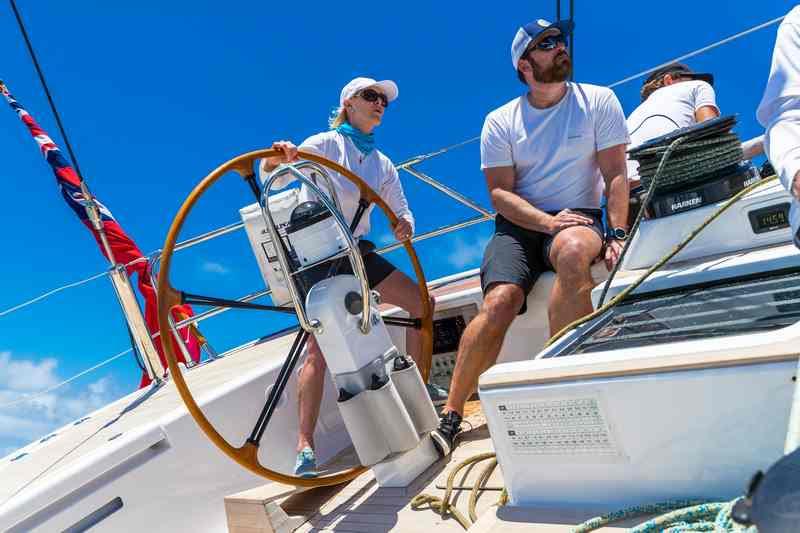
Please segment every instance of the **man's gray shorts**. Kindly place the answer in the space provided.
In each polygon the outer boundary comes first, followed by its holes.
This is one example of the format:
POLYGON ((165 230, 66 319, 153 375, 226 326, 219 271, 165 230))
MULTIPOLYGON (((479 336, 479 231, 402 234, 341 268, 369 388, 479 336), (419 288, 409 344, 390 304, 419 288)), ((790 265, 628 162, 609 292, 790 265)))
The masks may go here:
MULTIPOLYGON (((523 228, 509 221, 498 214, 495 219, 495 232, 484 253, 480 274, 483 294, 493 283, 510 283, 521 287, 527 297, 542 272, 555 270, 549 259, 549 253, 555 236, 523 228)), ((596 232, 605 243, 601 209, 571 209, 593 219, 593 224, 588 226, 596 232)), ((528 308, 524 302, 518 314, 523 314, 528 308)))

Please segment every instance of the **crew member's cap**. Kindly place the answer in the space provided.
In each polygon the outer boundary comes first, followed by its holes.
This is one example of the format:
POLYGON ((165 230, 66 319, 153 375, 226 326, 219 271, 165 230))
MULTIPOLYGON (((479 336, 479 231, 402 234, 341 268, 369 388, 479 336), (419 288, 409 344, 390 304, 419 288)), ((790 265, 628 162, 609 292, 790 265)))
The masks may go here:
POLYGON ((667 74, 678 75, 682 77, 687 77, 693 79, 697 79, 705 81, 713 86, 714 82, 714 78, 713 74, 707 73, 698 73, 694 72, 685 64, 676 62, 656 70, 657 71, 652 72, 644 82, 645 85, 656 79, 659 79, 667 74))
POLYGON ((544 32, 550 29, 557 29, 565 36, 571 34, 574 28, 574 22, 570 20, 562 20, 555 23, 551 23, 543 19, 538 19, 519 28, 512 43, 511 49, 512 63, 515 69, 517 69, 519 60, 532 42, 544 32))
POLYGON ((342 90, 340 96, 340 105, 344 106, 344 101, 352 97, 360 91, 369 87, 374 87, 379 88, 382 93, 386 96, 388 101, 390 102, 396 99, 399 93, 398 85, 393 81, 389 80, 376 81, 375 79, 363 77, 357 77, 348 83, 342 90))

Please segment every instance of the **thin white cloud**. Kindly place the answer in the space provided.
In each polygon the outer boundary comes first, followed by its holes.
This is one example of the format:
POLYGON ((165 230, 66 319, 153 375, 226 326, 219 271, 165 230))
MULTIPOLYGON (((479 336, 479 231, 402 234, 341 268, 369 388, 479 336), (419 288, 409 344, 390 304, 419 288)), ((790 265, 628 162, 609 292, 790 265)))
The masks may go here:
POLYGON ((0 352, 0 390, 5 388, 20 391, 41 390, 58 383, 54 372, 58 362, 50 357, 37 363, 29 360, 12 360, 10 352, 0 352))
POLYGON ((454 267, 460 269, 470 268, 478 266, 483 256, 484 251, 488 241, 488 237, 480 237, 476 239, 466 240, 462 236, 457 236, 454 240, 450 252, 447 257, 448 263, 454 267))
MULTIPOLYGON (((4 408, 0 408, 0 457, 5 456, 29 442, 35 440, 80 417, 107 404, 115 398, 113 380, 108 376, 102 376, 85 386, 77 382, 27 401, 4 408)), ((13 357, 11 352, 0 352, 0 405, 15 401, 61 382, 63 378, 57 373, 57 358, 46 358, 38 361, 13 357)))
POLYGON ((201 267, 204 272, 221 275, 224 275, 230 272, 230 269, 229 269, 220 263, 211 261, 205 261, 201 267))

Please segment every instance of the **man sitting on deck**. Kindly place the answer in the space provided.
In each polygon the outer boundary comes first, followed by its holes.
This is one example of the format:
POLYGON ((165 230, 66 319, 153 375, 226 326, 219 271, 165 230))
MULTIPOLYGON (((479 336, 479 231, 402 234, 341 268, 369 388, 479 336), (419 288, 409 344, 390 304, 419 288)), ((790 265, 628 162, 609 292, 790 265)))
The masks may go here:
MULTIPOLYGON (((642 102, 627 119, 627 125, 630 132, 631 148, 675 130, 718 117, 720 114, 713 85, 714 79, 712 74, 692 72, 689 67, 681 63, 672 63, 653 72, 645 81, 641 89, 642 102)), ((634 160, 628 160, 628 178, 633 188, 639 185, 638 162, 634 160)))
POLYGON ((609 270, 616 262, 627 232, 628 196, 625 155, 628 138, 623 111, 611 89, 566 81, 571 74, 571 60, 566 51, 565 39, 572 29, 572 23, 537 20, 519 29, 512 43, 512 61, 521 82, 530 90, 492 112, 486 117, 481 136, 481 163, 496 212, 495 233, 485 251, 481 269, 481 282, 485 300, 479 313, 469 324, 461 339, 447 403, 442 412, 439 428, 431 434, 440 454, 449 455, 460 427, 465 402, 475 389, 479 375, 495 363, 507 331, 516 315, 525 312, 526 298, 540 274, 548 269, 557 272, 548 311, 551 334, 593 310, 589 295, 594 285, 589 266, 603 253, 609 270), (605 188, 608 201, 608 216, 612 236, 606 241, 601 220, 600 203, 605 188))
POLYGON ((800 247, 800 183, 800 61, 800 6, 796 6, 788 13, 779 28, 773 55, 770 74, 762 100, 757 111, 757 118, 765 128, 764 145, 769 159, 782 183, 793 197, 790 213, 790 220, 796 246, 800 247))

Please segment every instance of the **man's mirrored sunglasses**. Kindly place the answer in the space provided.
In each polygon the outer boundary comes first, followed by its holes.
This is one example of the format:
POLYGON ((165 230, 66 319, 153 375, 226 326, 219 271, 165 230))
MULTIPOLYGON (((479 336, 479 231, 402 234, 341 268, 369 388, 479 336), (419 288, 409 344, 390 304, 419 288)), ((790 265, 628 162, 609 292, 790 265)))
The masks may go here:
POLYGON ((535 45, 528 50, 529 52, 535 49, 546 51, 552 50, 556 48, 559 44, 563 44, 567 47, 567 37, 563 34, 557 34, 555 35, 550 35, 544 38, 535 45))
POLYGON ((383 105, 384 108, 388 107, 389 103, 388 98, 383 94, 379 92, 369 88, 363 90, 359 93, 362 98, 368 102, 372 103, 379 99, 383 105))

